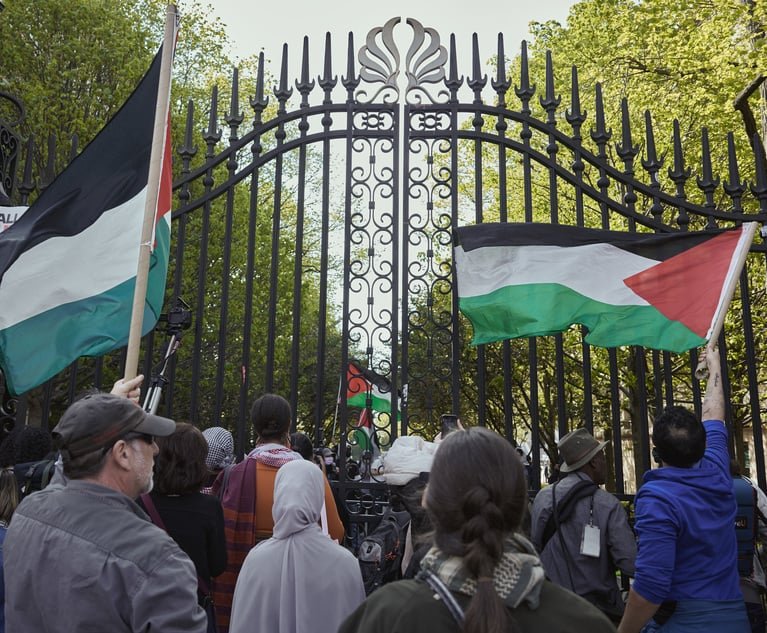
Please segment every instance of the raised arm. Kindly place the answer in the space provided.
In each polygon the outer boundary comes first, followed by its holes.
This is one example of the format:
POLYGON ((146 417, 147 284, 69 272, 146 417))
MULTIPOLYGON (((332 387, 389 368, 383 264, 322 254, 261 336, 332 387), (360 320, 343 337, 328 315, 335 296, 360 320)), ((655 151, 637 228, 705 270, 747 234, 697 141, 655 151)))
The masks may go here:
POLYGON ((702 354, 702 360, 705 360, 709 375, 702 407, 702 420, 717 420, 724 421, 724 396, 721 367, 720 355, 718 349, 713 349, 705 348, 702 354))

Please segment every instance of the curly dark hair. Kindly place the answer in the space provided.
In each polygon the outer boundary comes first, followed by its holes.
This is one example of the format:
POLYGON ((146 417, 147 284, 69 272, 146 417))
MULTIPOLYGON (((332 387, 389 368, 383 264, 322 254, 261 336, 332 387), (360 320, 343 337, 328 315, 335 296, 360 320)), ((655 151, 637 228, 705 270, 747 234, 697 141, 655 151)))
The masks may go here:
POLYGON ((306 434, 300 432, 290 433, 291 449, 301 455, 306 460, 313 461, 314 451, 312 441, 306 434))
POLYGON ((38 461, 43 459, 52 451, 52 438, 50 432, 46 429, 37 427, 25 426, 21 430, 15 439, 15 463, 19 464, 24 463, 38 461))
POLYGON ((689 410, 681 406, 672 406, 666 408, 655 421, 652 434, 652 440, 661 459, 668 465, 683 468, 689 468, 704 456, 706 445, 706 435, 704 426, 698 418, 689 410))
POLYGON ((174 433, 166 437, 157 437, 156 441, 159 448, 159 452, 155 459, 154 476, 154 486, 153 490, 160 494, 186 494, 194 492, 199 492, 204 482, 210 474, 206 464, 208 445, 200 430, 188 423, 177 423, 174 433))

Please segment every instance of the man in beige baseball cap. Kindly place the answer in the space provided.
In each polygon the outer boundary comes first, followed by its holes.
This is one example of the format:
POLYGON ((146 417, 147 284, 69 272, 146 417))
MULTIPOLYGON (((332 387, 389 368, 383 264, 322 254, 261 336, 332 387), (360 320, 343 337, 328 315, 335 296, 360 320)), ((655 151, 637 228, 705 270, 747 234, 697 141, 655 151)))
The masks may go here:
POLYGON ((110 394, 97 394, 84 397, 68 408, 52 432, 62 454, 64 473, 69 480, 66 486, 53 484, 25 498, 16 510, 5 540, 6 601, 5 606, 7 629, 19 633, 100 631, 186 633, 205 633, 207 624, 205 612, 198 606, 196 569, 190 559, 164 531, 152 524, 133 499, 151 489, 154 455, 159 451, 153 437, 173 434, 176 425, 172 420, 147 413, 128 398, 110 394))
POLYGON ((540 553, 543 566, 550 579, 590 601, 617 623, 622 615, 624 605, 615 577, 616 568, 633 577, 636 554, 635 538, 628 524, 626 513, 616 497, 600 488, 605 482, 607 471, 604 449, 608 442, 596 440, 587 429, 579 428, 562 437, 557 447, 563 460, 560 471, 567 476, 555 484, 540 491, 535 499, 532 512, 531 539, 540 553))

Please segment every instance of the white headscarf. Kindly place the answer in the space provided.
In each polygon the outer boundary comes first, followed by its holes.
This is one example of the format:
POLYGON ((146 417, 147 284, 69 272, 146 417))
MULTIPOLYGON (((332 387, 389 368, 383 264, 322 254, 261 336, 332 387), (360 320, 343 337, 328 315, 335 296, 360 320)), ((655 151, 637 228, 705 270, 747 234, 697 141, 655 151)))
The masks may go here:
POLYGON ((358 562, 351 553, 322 534, 318 523, 324 498, 324 474, 312 461, 296 460, 281 466, 276 477, 272 512, 274 521, 273 537, 259 544, 250 551, 239 574, 234 594, 229 633, 336 633, 342 622, 366 598, 358 562))

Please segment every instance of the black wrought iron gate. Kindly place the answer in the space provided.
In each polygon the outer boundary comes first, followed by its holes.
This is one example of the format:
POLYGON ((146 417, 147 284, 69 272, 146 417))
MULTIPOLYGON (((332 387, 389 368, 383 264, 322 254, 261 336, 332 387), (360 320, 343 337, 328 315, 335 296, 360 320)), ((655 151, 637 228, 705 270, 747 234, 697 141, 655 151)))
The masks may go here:
MULTIPOLYGON (((334 74, 330 35, 318 70, 304 40, 299 78, 291 83, 286 45, 276 86, 269 92, 262 54, 254 86, 234 75, 223 114, 217 89, 208 104, 188 104, 186 134, 177 152, 180 162, 167 304, 182 296, 193 310, 194 323, 172 363, 163 403, 166 414, 204 426, 223 425, 235 430, 239 452, 252 442, 247 408, 257 394, 274 391, 291 400, 297 428, 312 434, 316 444, 352 446, 340 452, 341 488, 370 491, 371 483, 350 476, 370 465, 355 447, 359 410, 346 407, 347 366, 352 358, 391 381, 393 407, 374 419, 379 443, 385 447, 399 434, 435 435, 440 413, 457 411, 465 424, 488 425, 524 446, 531 459, 531 488, 538 488, 547 463, 556 460, 556 438, 581 424, 612 441, 609 460, 615 493, 631 493, 649 461, 649 424, 656 411, 675 401, 699 408, 700 386, 692 375, 696 354, 675 355, 637 348, 593 349, 577 328, 557 336, 470 348, 466 325, 459 315, 450 262, 453 227, 490 221, 544 222, 637 231, 699 230, 767 217, 767 175, 761 151, 741 160, 752 182, 749 187, 737 164, 735 134, 726 135, 725 177, 715 176, 707 130, 701 130, 700 165, 686 166, 679 124, 675 123, 666 162, 656 146, 650 113, 645 113, 641 142, 635 140, 627 102, 621 102, 620 132, 608 129, 600 84, 581 95, 576 68, 569 69, 569 108, 556 93, 551 55, 546 55, 540 91, 532 82, 526 46, 509 69, 501 35, 493 49, 495 70, 489 79, 475 38, 470 69, 460 69, 454 38, 445 46, 438 33, 415 20, 395 18, 370 32, 359 50, 349 34, 344 73, 334 74), (194 108, 208 108, 208 127, 197 143, 194 108), (244 85, 251 94, 245 111, 239 102, 244 85), (592 119, 581 105, 581 99, 593 108, 592 119), (222 143, 222 121, 229 137, 222 143)), ((720 346, 728 359, 728 417, 734 431, 733 451, 766 486, 762 426, 764 368, 759 362, 764 321, 763 256, 751 255, 720 346)), ((57 415, 83 384, 106 384, 119 375, 121 357, 81 361, 36 394, 44 422, 57 415)), ((143 371, 149 375, 166 341, 158 331, 146 339, 143 371)), ((355 492, 358 503, 374 505, 373 497, 355 492)))

